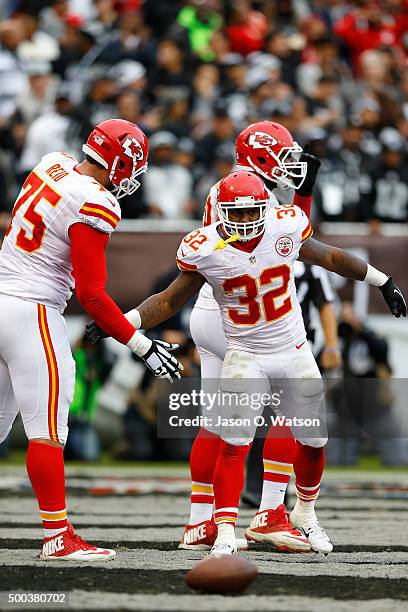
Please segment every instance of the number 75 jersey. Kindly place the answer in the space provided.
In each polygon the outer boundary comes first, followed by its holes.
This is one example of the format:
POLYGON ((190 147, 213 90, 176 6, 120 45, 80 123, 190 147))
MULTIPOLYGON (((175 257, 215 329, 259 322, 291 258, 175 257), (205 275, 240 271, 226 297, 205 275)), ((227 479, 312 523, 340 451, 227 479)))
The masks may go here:
POLYGON ((75 169, 79 162, 69 155, 61 153, 52 153, 43 157, 27 178, 15 203, 12 215, 12 221, 6 235, 0 254, 0 292, 34 302, 58 308, 62 313, 71 294, 74 285, 70 253, 69 227, 78 222, 85 223, 98 230, 109 234, 114 230, 120 219, 120 207, 115 197, 91 177, 81 174, 75 169))
POLYGON ((220 308, 228 347, 256 353, 272 353, 299 346, 307 340, 300 306, 297 298, 292 263, 297 259, 302 242, 312 235, 310 223, 303 211, 295 205, 273 207, 268 213, 263 237, 253 251, 249 253, 225 242, 220 222, 193 231, 182 240, 177 253, 177 263, 180 271, 198 271, 213 288, 214 296, 220 308))

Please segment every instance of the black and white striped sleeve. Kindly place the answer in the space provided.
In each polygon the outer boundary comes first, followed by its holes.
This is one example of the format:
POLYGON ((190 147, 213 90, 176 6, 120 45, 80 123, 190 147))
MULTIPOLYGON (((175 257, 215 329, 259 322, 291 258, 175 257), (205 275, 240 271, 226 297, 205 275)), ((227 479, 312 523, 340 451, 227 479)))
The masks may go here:
POLYGON ((311 280, 310 287, 310 292, 311 300, 318 310, 319 309, 326 304, 334 302, 335 296, 331 286, 327 271, 318 266, 312 265, 310 269, 311 280))

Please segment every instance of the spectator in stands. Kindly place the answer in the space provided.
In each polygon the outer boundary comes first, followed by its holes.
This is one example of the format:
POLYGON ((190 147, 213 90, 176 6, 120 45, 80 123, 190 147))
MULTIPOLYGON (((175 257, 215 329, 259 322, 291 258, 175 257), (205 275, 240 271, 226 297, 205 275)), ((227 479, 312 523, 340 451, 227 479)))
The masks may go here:
POLYGON ((372 232, 377 234, 380 230, 381 222, 393 222, 406 223, 408 219, 408 174, 406 154, 406 145, 402 136, 394 128, 388 128, 383 130, 380 137, 383 147, 382 154, 373 167, 371 178, 372 187, 368 195, 368 202, 370 223, 372 232))
POLYGON ((220 89, 220 74, 217 66, 213 64, 203 63, 198 66, 195 73, 192 84, 193 87, 191 99, 191 126, 193 134, 199 134, 203 135, 203 131, 207 130, 208 122, 213 117, 213 107, 219 95, 220 89))
POLYGON ((333 129, 336 127, 342 127, 344 124, 345 109, 343 100, 339 91, 339 84, 336 75, 322 75, 319 79, 307 100, 309 113, 313 116, 318 116, 324 119, 326 129, 333 129))
POLYGON ((293 88, 297 87, 295 78, 296 70, 300 62, 300 54, 298 49, 291 47, 289 37, 290 36, 283 31, 278 29, 273 29, 267 34, 265 41, 265 52, 277 58, 280 62, 282 80, 290 85, 293 88))
POLYGON ((313 90, 320 78, 326 75, 335 75, 344 97, 351 98, 353 91, 352 75, 348 65, 340 55, 338 41, 331 35, 326 35, 314 41, 314 54, 309 57, 307 61, 298 64, 296 75, 296 80, 301 90, 304 94, 309 95, 313 90))
POLYGON ((40 14, 40 30, 47 33, 57 40, 63 35, 65 19, 69 16, 69 0, 52 0, 50 5, 41 10, 40 14))
POLYGON ((221 145, 230 143, 235 146, 236 129, 224 103, 219 102, 213 109, 214 115, 210 132, 197 142, 196 151, 196 158, 198 162, 204 166, 204 169, 208 169, 212 166, 214 150, 221 145))
POLYGON ((117 83, 113 77, 108 74, 101 74, 94 77, 89 86, 88 92, 80 108, 83 114, 85 114, 93 125, 110 118, 115 115, 115 106, 117 97, 119 92, 117 83))
POLYGON ((149 78, 149 89, 154 101, 160 102, 167 98, 176 89, 188 95, 192 78, 186 53, 182 43, 170 38, 160 40, 157 51, 156 66, 150 73, 149 78))
POLYGON ((214 59, 214 53, 211 49, 210 44, 211 38, 214 32, 220 28, 222 24, 222 20, 219 0, 191 0, 180 12, 177 18, 177 22, 188 31, 190 44, 192 52, 198 55, 201 59, 206 61, 214 59))
POLYGON ((23 91, 26 84, 26 78, 23 70, 17 57, 17 49, 24 37, 24 31, 21 23, 15 19, 7 21, 0 22, 0 127, 4 127, 15 111, 16 107, 16 100, 19 94, 23 91))
POLYGON ((191 174, 187 169, 176 162, 175 155, 177 144, 177 137, 169 131, 159 131, 150 137, 150 149, 151 153, 149 165, 149 171, 144 178, 144 196, 147 208, 152 217, 179 219, 187 218, 192 216, 194 204, 193 199, 193 183, 191 174))
POLYGON ((101 49, 98 58, 98 63, 113 65, 124 60, 132 60, 140 62, 147 67, 154 67, 156 53, 157 41, 152 38, 140 12, 133 10, 122 12, 118 21, 118 29, 113 30, 107 37, 103 38, 100 42, 101 49))
POLYGON ((32 61, 52 61, 58 58, 60 52, 57 40, 51 35, 41 30, 38 12, 33 8, 25 12, 17 12, 16 19, 21 25, 23 30, 23 39, 19 44, 17 48, 17 56, 21 62, 32 61))
POLYGON ((161 126, 164 130, 169 131, 176 135, 179 138, 188 138, 191 130, 189 123, 189 99, 179 91, 175 91, 171 99, 167 100, 163 107, 161 126))
POLYGON ((85 130, 88 130, 87 121, 77 111, 69 98, 69 94, 62 89, 57 93, 55 104, 47 113, 40 116, 29 126, 19 165, 19 172, 18 179, 21 184, 30 170, 40 161, 42 156, 55 150, 64 151, 79 157, 83 140, 83 121, 85 125, 85 130))
POLYGON ((327 133, 322 130, 315 130, 309 133, 312 140, 311 148, 323 161, 315 190, 314 201, 320 218, 328 220, 360 221, 367 221, 369 217, 369 209, 367 198, 372 186, 372 158, 362 150, 362 130, 360 126, 348 122, 341 131, 341 136, 333 153, 329 152, 326 145, 327 133))
POLYGON ((211 188, 215 184, 232 171, 235 161, 235 147, 231 144, 226 143, 218 146, 213 153, 213 163, 206 173, 203 175, 197 183, 195 191, 197 200, 199 204, 200 217, 202 217, 206 200, 211 188))
POLYGON ((21 93, 16 99, 16 112, 19 116, 20 120, 27 126, 31 124, 33 120, 45 113, 49 112, 53 105, 57 91, 57 81, 52 72, 51 63, 42 61, 33 61, 25 63, 25 70, 27 77, 27 82, 25 87, 21 93))
POLYGON ((375 0, 357 0, 355 8, 349 12, 334 25, 334 31, 344 42, 351 54, 352 65, 356 73, 359 69, 358 59, 365 50, 378 48, 383 45, 394 46, 401 46, 403 33, 408 30, 408 16, 404 9, 404 2, 399 0, 394 8, 393 14, 383 7, 375 0))
POLYGON ((246 56, 252 52, 261 50, 263 48, 265 39, 268 29, 268 23, 265 15, 261 12, 253 9, 249 0, 234 0, 230 5, 226 31, 230 44, 231 51, 246 56))

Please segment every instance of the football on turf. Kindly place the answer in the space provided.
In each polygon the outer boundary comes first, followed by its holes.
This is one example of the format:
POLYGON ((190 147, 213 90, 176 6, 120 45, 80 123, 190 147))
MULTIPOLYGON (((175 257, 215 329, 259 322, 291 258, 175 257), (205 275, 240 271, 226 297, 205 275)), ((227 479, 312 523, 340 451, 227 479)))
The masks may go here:
POLYGON ((221 555, 209 555, 195 564, 185 577, 185 582, 191 589, 207 593, 239 593, 245 590, 256 578, 258 570, 256 566, 243 557, 236 555, 221 555))

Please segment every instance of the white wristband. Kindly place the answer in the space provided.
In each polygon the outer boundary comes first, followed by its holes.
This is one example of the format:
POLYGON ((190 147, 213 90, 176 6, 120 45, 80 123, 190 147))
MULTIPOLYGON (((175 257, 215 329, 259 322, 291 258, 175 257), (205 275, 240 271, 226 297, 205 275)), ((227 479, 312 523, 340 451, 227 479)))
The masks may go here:
POLYGON ((152 345, 152 341, 137 330, 128 342, 127 345, 137 356, 142 357, 149 350, 152 345))
POLYGON ((137 309, 133 309, 128 312, 124 314, 125 317, 136 329, 140 329, 141 325, 141 317, 139 312, 137 309))
POLYGON ((385 274, 369 264, 367 264, 367 272, 364 281, 372 285, 379 287, 385 284, 389 277, 385 274))

